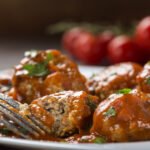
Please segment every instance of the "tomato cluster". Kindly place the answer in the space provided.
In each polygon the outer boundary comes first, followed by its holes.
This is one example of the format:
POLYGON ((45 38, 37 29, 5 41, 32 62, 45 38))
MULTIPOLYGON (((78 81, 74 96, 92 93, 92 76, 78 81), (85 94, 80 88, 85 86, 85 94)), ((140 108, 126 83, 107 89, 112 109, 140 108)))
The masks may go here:
POLYGON ((148 16, 140 21, 135 28, 135 32, 133 36, 131 37, 128 36, 124 34, 115 36, 115 34, 111 31, 102 31, 104 32, 97 34, 99 35, 95 35, 88 31, 80 27, 71 29, 64 34, 63 37, 62 41, 64 49, 66 50, 82 62, 86 64, 94 65, 99 64, 105 59, 106 61, 106 59, 111 63, 116 63, 130 61, 136 62, 143 63, 149 60, 150 58, 150 16, 148 16))

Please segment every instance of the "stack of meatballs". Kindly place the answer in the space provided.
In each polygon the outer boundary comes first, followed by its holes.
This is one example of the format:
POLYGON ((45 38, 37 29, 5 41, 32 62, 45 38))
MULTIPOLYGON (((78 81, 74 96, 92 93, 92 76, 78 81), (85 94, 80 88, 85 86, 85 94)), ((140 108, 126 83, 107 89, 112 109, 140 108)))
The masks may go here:
MULTIPOLYGON (((80 72, 76 64, 66 56, 60 53, 60 51, 54 50, 42 50, 40 51, 33 51, 27 52, 25 57, 21 60, 20 64, 16 66, 12 78, 4 85, 7 86, 7 83, 11 84, 11 88, 6 92, 4 93, 23 104, 27 103, 26 108, 20 110, 20 114, 25 115, 29 113, 44 124, 49 130, 47 137, 54 137, 69 142, 79 142, 92 143, 97 138, 102 138, 109 142, 145 141, 146 140, 150 140, 150 61, 143 68, 141 65, 131 62, 122 63, 107 67, 103 71, 93 75, 89 78, 84 77, 80 72)), ((45 138, 41 137, 41 141, 45 138)))

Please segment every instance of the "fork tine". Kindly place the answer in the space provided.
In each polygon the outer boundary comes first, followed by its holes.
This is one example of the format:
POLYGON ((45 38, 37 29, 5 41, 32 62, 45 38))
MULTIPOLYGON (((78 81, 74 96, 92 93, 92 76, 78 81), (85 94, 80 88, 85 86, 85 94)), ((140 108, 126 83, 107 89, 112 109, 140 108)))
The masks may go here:
POLYGON ((16 123, 30 133, 36 137, 39 137, 39 135, 35 130, 34 132, 33 128, 29 127, 32 125, 27 121, 20 115, 13 111, 8 108, 7 107, 5 104, 1 104, 0 102, 0 111, 7 117, 16 123))
POLYGON ((19 130, 16 126, 11 123, 6 119, 5 118, 1 118, 0 121, 1 122, 5 125, 3 126, 5 126, 11 131, 17 135, 18 135, 26 139, 33 139, 28 135, 27 135, 19 130))
POLYGON ((20 105, 22 105, 18 102, 10 98, 5 95, 0 93, 0 102, 2 101, 2 103, 0 103, 0 113, 1 112, 20 126, 26 130, 30 133, 34 135, 35 137, 39 137, 39 133, 43 135, 45 135, 47 133, 51 133, 50 129, 46 126, 40 121, 36 117, 36 115, 35 117, 33 113, 32 115, 34 116, 29 115, 29 114, 25 116, 22 117, 20 114, 15 112, 15 110, 13 111, 14 107, 15 108, 17 112, 18 111, 20 110, 20 105), (10 107, 10 106, 13 108, 12 110, 10 107))
MULTIPOLYGON (((0 100, 3 100, 4 101, 11 106, 17 109, 18 111, 20 107, 19 104, 20 106, 20 104, 14 100, 10 98, 5 95, 0 93, 0 100)), ((29 125, 34 129, 44 135, 46 133, 43 131, 30 120, 29 121, 31 122, 27 125, 29 125)), ((27 118, 26 117, 26 119, 27 119, 27 118)), ((24 120, 23 119, 23 121, 24 121, 24 120)))
POLYGON ((4 101, 10 105, 11 106, 17 109, 19 109, 19 103, 16 101, 1 93, 0 94, 0 100, 4 101))
POLYGON ((30 115, 28 115, 26 116, 28 120, 34 129, 36 130, 43 135, 45 135, 46 134, 44 130, 41 129, 43 128, 39 128, 41 127, 37 125, 39 124, 37 124, 31 119, 30 115))
POLYGON ((37 119, 36 118, 34 115, 35 114, 31 114, 34 116, 29 115, 28 117, 41 129, 50 134, 51 132, 49 128, 42 123, 42 122, 37 119))

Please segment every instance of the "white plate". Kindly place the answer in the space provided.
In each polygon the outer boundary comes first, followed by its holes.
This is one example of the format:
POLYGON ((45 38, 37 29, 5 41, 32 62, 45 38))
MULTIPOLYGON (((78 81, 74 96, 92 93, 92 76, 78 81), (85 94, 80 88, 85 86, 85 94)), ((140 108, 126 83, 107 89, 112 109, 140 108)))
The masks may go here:
MULTIPOLYGON (((0 137, 0 145, 4 145, 6 146, 31 150, 29 149, 42 150, 150 150, 150 142, 138 142, 124 143, 120 143, 102 144, 73 144, 61 143, 53 142, 35 141, 19 139, 7 138, 0 137)), ((88 77, 92 75, 92 74, 103 70, 103 67, 80 66, 80 71, 88 77)), ((0 149, 1 150, 1 147, 0 149)))

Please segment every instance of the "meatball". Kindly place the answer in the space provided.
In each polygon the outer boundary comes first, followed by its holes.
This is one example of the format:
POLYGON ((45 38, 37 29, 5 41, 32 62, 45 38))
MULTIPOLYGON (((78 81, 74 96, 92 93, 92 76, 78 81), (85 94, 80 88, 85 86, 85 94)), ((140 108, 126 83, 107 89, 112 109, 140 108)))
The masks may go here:
POLYGON ((146 140, 150 140, 150 95, 146 94, 141 91, 135 90, 123 89, 125 90, 121 90, 120 94, 114 94, 110 95, 107 99, 100 103, 96 110, 94 114, 94 118, 93 125, 91 131, 93 133, 101 135, 106 137, 109 141, 116 142, 135 141, 146 140))
POLYGON ((127 63, 122 63, 118 64, 108 67, 103 71, 99 73, 94 75, 87 81, 86 85, 88 89, 88 91, 92 94, 99 96, 101 100, 103 100, 111 94, 115 92, 117 90, 124 88, 133 88, 136 84, 136 76, 142 69, 142 67, 138 64, 129 62, 127 63))
POLYGON ((48 95, 33 101, 29 106, 28 109, 26 109, 22 110, 21 114, 25 115, 30 112, 32 116, 36 117, 39 120, 45 125, 49 128, 51 135, 53 135, 56 137, 66 137, 75 133, 79 133, 82 131, 87 129, 92 123, 92 119, 93 113, 99 102, 98 97, 89 95, 85 92, 81 91, 74 92, 76 91, 62 91, 64 92, 60 92, 48 95))
POLYGON ((141 74, 140 72, 139 75, 137 77, 137 82, 139 86, 139 89, 145 92, 150 93, 150 62, 148 62, 144 67, 142 71, 141 70, 141 74))
POLYGON ((34 51, 28 52, 24 59, 20 62, 20 64, 15 67, 15 72, 13 76, 13 81, 12 81, 14 89, 13 89, 15 94, 11 95, 15 95, 14 99, 16 99, 22 102, 31 103, 33 99, 35 99, 45 95, 61 91, 68 90, 78 91, 82 90, 86 91, 85 82, 86 81, 84 76, 80 74, 80 73, 76 64, 56 50, 48 50, 44 51, 34 51))

